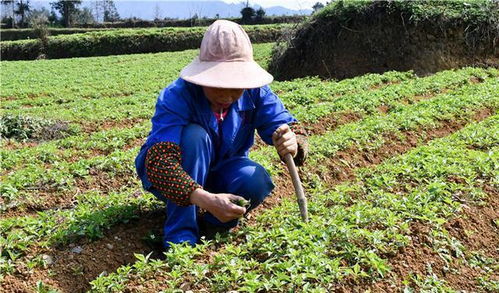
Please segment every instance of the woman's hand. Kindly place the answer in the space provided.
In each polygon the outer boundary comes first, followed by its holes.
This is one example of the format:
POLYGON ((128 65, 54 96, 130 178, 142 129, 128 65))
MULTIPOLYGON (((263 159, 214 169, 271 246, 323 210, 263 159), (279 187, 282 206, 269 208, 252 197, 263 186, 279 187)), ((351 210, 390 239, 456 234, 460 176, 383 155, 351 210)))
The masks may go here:
POLYGON ((243 199, 242 197, 233 194, 225 193, 211 193, 199 188, 191 193, 191 203, 195 204, 209 212, 219 220, 224 223, 242 217, 246 211, 246 208, 237 205, 232 202, 243 199))
POLYGON ((283 158, 286 154, 291 153, 292 157, 296 157, 298 151, 298 147, 295 133, 290 129, 289 125, 283 124, 273 133, 272 138, 273 143, 278 153, 283 158))

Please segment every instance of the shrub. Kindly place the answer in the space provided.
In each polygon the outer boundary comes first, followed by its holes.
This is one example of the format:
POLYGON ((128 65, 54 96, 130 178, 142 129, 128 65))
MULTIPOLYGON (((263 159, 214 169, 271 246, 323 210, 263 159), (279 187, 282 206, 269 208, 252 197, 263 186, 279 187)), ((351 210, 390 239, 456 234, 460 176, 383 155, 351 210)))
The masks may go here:
POLYGON ((75 133, 77 130, 66 122, 60 121, 52 121, 47 119, 32 117, 17 115, 6 115, 4 116, 0 116, 0 137, 3 139, 13 139, 21 141, 32 140, 48 140, 62 138, 75 133))
MULTIPOLYGON (((99 56, 170 51, 178 51, 199 48, 206 28, 202 27, 185 29, 172 28, 152 29, 127 29, 108 31, 91 32, 82 34, 62 35, 48 38, 45 50, 47 58, 52 59, 78 57, 99 56)), ((0 42, 2 60, 29 60, 36 59, 41 49, 41 42, 34 40, 21 40, 0 42)), ((253 43, 275 42, 279 37, 282 30, 287 25, 246 26, 246 30, 253 43)))

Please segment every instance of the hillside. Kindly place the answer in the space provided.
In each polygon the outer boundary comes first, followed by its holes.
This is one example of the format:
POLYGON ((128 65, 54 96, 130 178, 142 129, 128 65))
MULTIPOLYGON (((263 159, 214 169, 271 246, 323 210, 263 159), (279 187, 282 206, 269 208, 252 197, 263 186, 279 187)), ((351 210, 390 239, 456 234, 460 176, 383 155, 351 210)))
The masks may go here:
POLYGON ((380 73, 391 70, 413 70, 418 74, 423 75, 447 69, 471 65, 484 66, 499 66, 497 41, 499 34, 499 2, 485 0, 473 1, 335 1, 303 24, 296 30, 288 34, 274 50, 273 59, 268 69, 278 80, 283 80, 312 75, 318 75, 325 78, 346 78, 373 72, 380 73))

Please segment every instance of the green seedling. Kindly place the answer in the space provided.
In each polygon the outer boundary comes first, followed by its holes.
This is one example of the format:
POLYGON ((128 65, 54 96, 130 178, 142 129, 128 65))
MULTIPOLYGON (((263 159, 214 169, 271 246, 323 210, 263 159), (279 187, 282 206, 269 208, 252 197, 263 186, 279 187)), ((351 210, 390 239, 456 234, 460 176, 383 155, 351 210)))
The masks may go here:
MULTIPOLYGON (((323 132, 310 134, 309 142, 313 151, 302 170, 309 186, 311 221, 303 224, 294 214, 296 203, 285 199, 276 207, 265 210, 247 225, 241 225, 236 233, 196 247, 180 246, 167 252, 165 262, 144 256, 111 272, 104 272, 90 284, 95 292, 126 291, 132 280, 143 279, 145 288, 158 288, 155 282, 159 279, 163 288, 178 288, 188 280, 198 280, 192 289, 205 288, 212 291, 331 291, 330 285, 346 278, 356 280, 384 278, 390 271, 388 257, 396 254, 411 241, 410 227, 414 220, 429 226, 441 225, 457 214, 462 202, 471 203, 485 196, 482 186, 495 182, 499 119, 497 115, 478 123, 471 122, 478 109, 497 110, 499 103, 497 96, 499 69, 470 68, 442 71, 426 77, 418 77, 411 72, 391 72, 365 75, 340 81, 306 78, 272 84, 273 89, 296 118, 307 125, 349 114, 354 116, 323 132), (332 185, 321 177, 325 175, 335 176, 335 171, 323 162, 350 148, 370 154, 393 141, 403 141, 410 138, 417 142, 414 147, 361 171, 352 159, 341 159, 342 164, 355 172, 357 179, 332 185), (466 127, 444 138, 432 139, 424 134, 440 127, 447 121, 457 121, 466 127), (380 114, 380 106, 389 110, 380 114), (216 251, 207 248, 215 243, 216 251)), ((8 146, 0 150, 3 172, 0 180, 0 212, 23 206, 40 206, 34 200, 45 201, 47 196, 40 196, 40 188, 52 198, 79 193, 72 209, 51 209, 0 219, 0 284, 4 275, 17 273, 17 268, 39 270, 38 260, 26 258, 33 249, 67 245, 80 239, 91 242, 104 237, 109 229, 162 207, 151 193, 136 192, 142 188, 134 176, 133 161, 150 127, 150 118, 158 90, 177 77, 179 70, 194 58, 197 50, 153 54, 47 60, 43 62, 6 62, 0 75, 6 82, 2 89, 2 115, 20 115, 53 121, 61 119, 84 130, 64 138, 46 141, 33 146, 10 139, 8 146), (111 178, 130 178, 115 191, 93 189, 79 191, 82 181, 91 184, 101 175, 111 178), (112 121, 111 127, 99 127, 101 121, 112 121), (90 74, 81 76, 82 68, 97 68, 102 70, 85 70, 90 74), (113 107, 114 111, 94 111, 113 107), (66 68, 79 68, 70 73, 66 68), (125 77, 131 81, 122 84, 125 77)), ((467 255, 465 248, 451 238, 440 234, 430 234, 428 244, 449 263, 462 262, 467 255)), ((281 176, 285 171, 274 149, 269 146, 250 152, 251 158, 263 165, 275 177, 281 176)), ((497 265, 493 260, 475 259, 485 273, 479 277, 482 288, 497 288, 492 272, 497 265)), ((273 44, 255 45, 255 60, 267 60, 273 44)), ((432 280, 430 275, 422 275, 421 286, 444 288, 443 280, 432 280)), ((159 233, 149 233, 145 239, 160 244, 159 233)), ((240 206, 249 207, 249 200, 231 201, 240 206)), ((408 278, 406 287, 415 282, 408 278)), ((47 274, 54 279, 55 271, 47 274)), ((48 286, 42 283, 38 291, 48 286)))
POLYGON ((250 201, 244 200, 246 199, 239 199, 237 200, 231 200, 231 202, 239 206, 247 208, 250 206, 250 201))

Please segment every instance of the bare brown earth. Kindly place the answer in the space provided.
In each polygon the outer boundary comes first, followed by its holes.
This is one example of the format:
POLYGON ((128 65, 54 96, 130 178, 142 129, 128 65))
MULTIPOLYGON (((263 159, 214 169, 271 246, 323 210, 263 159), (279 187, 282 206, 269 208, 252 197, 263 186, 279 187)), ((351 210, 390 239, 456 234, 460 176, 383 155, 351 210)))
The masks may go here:
POLYGON ((316 16, 298 28, 296 32, 290 34, 281 45, 281 50, 276 51, 268 67, 269 72, 278 80, 289 80, 300 77, 317 75, 323 78, 331 78, 342 79, 373 72, 380 73, 391 70, 402 71, 413 70, 418 76, 448 69, 469 66, 498 66, 499 62, 497 55, 497 26, 495 22, 466 20, 458 21, 442 17, 431 17, 415 21, 411 12, 395 7, 391 1, 373 1, 369 8, 363 11, 350 12, 343 14, 325 14, 316 16), (473 40, 473 45, 468 41, 473 40))
POLYGON ((115 128, 131 128, 136 125, 144 122, 147 119, 137 117, 135 118, 127 118, 120 120, 110 120, 81 122, 82 128, 85 133, 93 133, 99 131, 109 130, 115 128))
POLYGON ((470 249, 474 251, 478 251, 482 250, 485 256, 499 260, 499 227, 493 222, 499 220, 499 188, 491 185, 486 185, 484 189, 489 196, 484 205, 478 206, 464 206, 461 217, 454 219, 444 226, 452 235, 458 239, 470 249))
MULTIPOLYGON (((31 253, 32 256, 43 254, 49 254, 56 261, 47 269, 37 269, 32 273, 27 273, 20 275, 6 276, 4 288, 32 288, 37 280, 46 280, 46 283, 60 289, 64 292, 79 292, 89 289, 88 282, 96 278, 102 271, 111 272, 120 266, 134 261, 133 253, 141 253, 146 254, 154 250, 156 255, 160 255, 159 247, 153 248, 147 246, 142 239, 151 231, 161 226, 164 216, 159 213, 155 213, 148 215, 141 215, 137 221, 113 227, 101 240, 90 242, 82 240, 72 244, 84 248, 81 253, 71 252, 71 247, 52 248, 45 250, 38 248, 31 253), (48 272, 56 272, 51 277, 48 272)), ((320 174, 329 186, 350 180, 355 179, 355 169, 362 167, 369 167, 380 163, 386 159, 405 152, 436 138, 446 136, 462 128, 467 122, 443 121, 442 125, 436 129, 408 132, 403 134, 408 138, 402 141, 399 137, 386 136, 386 145, 375 151, 363 151, 352 148, 338 153, 335 157, 327 162, 329 174, 320 174)), ((287 176, 283 176, 275 179, 277 187, 275 192, 264 204, 254 211, 252 216, 248 219, 248 225, 253 224, 254 215, 262 212, 279 204, 282 198, 292 196, 294 192, 287 176)), ((418 240, 409 246, 399 255, 392 258, 395 274, 404 273, 397 265, 398 258, 407 259, 406 253, 410 253, 414 263, 420 262, 426 265, 430 251, 421 247, 425 243, 418 240), (428 253, 421 255, 421 251, 428 253)), ((480 109, 475 116, 475 120, 480 121, 491 115, 492 111, 488 109, 480 109)), ((414 224, 420 230, 414 230, 414 239, 420 239, 421 230, 424 234, 424 226, 414 224)), ((131 282, 130 286, 132 291, 134 287, 143 285, 131 282)), ((153 291, 158 288, 148 288, 140 287, 141 289, 153 291)), ((346 284, 347 288, 353 288, 359 285, 346 284)), ((307 173, 301 173, 304 182, 307 177, 307 173)), ((207 253, 205 261, 209 261, 209 253, 207 253)), ((401 268, 411 264, 399 264, 401 268)), ((437 258, 435 258, 435 266, 438 267, 437 258)), ((308 172, 316 172, 319 170, 311 170, 308 172)))
POLYGON ((104 272, 112 272, 121 266, 135 261, 134 253, 141 253, 146 254, 152 251, 157 251, 152 257, 159 257, 161 248, 154 245, 150 245, 143 240, 149 233, 159 234, 158 228, 161 227, 165 218, 162 210, 140 215, 140 219, 127 224, 116 226, 101 239, 93 242, 83 240, 66 247, 54 247, 47 250, 37 248, 31 255, 50 255, 54 262, 48 269, 36 270, 32 272, 26 269, 22 274, 13 276, 6 276, 4 288, 7 292, 30 292, 37 280, 41 280, 47 285, 57 288, 63 292, 83 292, 89 289, 89 282, 104 272), (74 252, 81 248, 81 253, 74 252))

